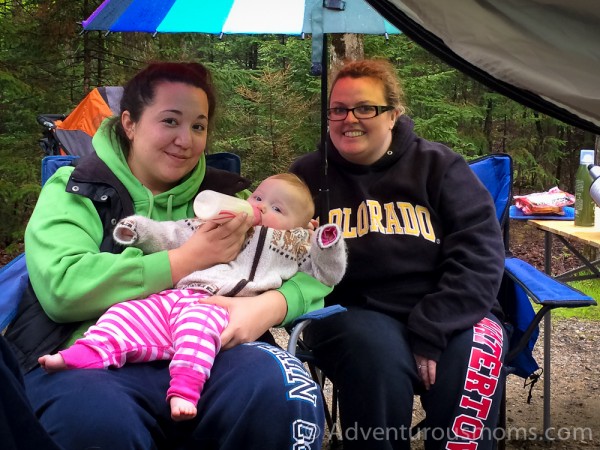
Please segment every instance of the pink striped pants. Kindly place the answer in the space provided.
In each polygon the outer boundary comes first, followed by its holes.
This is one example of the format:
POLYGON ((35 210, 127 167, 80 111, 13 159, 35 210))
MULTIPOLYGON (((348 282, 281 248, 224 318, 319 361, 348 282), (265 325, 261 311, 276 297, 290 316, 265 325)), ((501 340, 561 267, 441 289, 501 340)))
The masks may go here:
POLYGON ((208 378, 216 355, 220 348, 220 334, 228 323, 228 312, 219 306, 202 304, 198 300, 211 295, 203 291, 184 290, 166 290, 147 298, 119 303, 109 308, 87 332, 69 348, 59 352, 63 357, 68 368, 94 368, 121 367, 127 362, 141 362, 171 359, 170 368, 171 380, 166 400, 176 395, 197 405, 203 385, 208 378))

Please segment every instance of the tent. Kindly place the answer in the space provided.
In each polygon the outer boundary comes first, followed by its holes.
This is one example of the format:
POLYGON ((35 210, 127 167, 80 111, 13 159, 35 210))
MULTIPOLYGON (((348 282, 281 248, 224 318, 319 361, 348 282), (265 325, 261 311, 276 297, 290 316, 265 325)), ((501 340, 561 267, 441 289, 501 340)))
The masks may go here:
POLYGON ((600 6, 595 0, 366 0, 380 14, 414 41, 449 64, 498 92, 524 105, 584 130, 600 135, 600 6))

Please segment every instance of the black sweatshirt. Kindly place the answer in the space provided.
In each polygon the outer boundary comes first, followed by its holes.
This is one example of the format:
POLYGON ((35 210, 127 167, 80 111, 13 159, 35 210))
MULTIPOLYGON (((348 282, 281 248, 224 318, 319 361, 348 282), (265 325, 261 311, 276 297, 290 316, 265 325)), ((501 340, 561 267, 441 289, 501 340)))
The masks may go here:
MULTIPOLYGON (((357 305, 387 313, 407 323, 414 353, 437 361, 452 335, 473 326, 488 313, 500 309, 496 299, 504 268, 504 249, 500 228, 491 196, 461 156, 443 145, 420 138, 412 130, 412 120, 402 115, 393 131, 393 141, 387 153, 375 163, 367 166, 354 164, 345 160, 328 139, 328 178, 330 210, 329 219, 341 226, 349 250, 348 269, 342 281, 326 299, 326 304, 357 305)), ((291 171, 302 177, 309 185, 317 203, 322 170, 321 153, 317 151, 301 157, 292 164, 291 171)))

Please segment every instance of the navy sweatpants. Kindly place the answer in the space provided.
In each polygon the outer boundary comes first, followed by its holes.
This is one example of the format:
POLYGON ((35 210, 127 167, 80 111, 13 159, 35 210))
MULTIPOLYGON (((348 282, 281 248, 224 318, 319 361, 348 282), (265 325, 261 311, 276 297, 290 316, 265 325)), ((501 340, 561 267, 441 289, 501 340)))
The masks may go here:
POLYGON ((54 443, 37 419, 26 395, 22 376, 16 359, 6 343, 4 337, 0 335, 0 447, 4 450, 27 450, 32 449, 59 450, 58 446, 54 443))
POLYGON ((504 372, 501 368, 507 345, 504 330, 495 317, 491 315, 472 328, 453 337, 437 365, 436 383, 426 392, 418 376, 415 360, 408 339, 407 327, 399 321, 383 313, 351 306, 347 311, 312 323, 305 331, 305 340, 314 350, 318 365, 333 382, 339 391, 339 404, 342 429, 333 432, 343 441, 344 450, 410 449, 410 431, 414 394, 421 394, 421 402, 426 412, 427 422, 423 433, 426 449, 486 450, 492 448, 504 383, 504 372))
POLYGON ((171 419, 166 397, 170 379, 167 361, 132 364, 113 370, 72 370, 48 374, 38 368, 25 376, 27 392, 46 430, 66 450, 99 449, 113 450, 186 449, 236 449, 320 449, 323 435, 324 418, 322 398, 318 389, 299 361, 282 350, 264 343, 257 342, 238 346, 218 354, 209 381, 205 384, 198 406, 198 415, 193 421, 175 422, 171 419))

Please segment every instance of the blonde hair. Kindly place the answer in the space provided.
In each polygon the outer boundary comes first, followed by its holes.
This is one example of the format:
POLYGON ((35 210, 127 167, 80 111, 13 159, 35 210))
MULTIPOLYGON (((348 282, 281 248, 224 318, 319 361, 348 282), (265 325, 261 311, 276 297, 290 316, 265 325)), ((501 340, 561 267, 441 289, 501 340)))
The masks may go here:
POLYGON ((313 218, 315 213, 315 206, 311 191, 305 182, 299 177, 292 173, 286 172, 273 175, 266 179, 275 179, 283 181, 287 183, 298 190, 301 195, 303 201, 306 204, 307 218, 306 222, 313 218))
POLYGON ((404 114, 406 109, 403 89, 397 75, 395 68, 388 60, 375 58, 376 59, 368 59, 345 62, 336 73, 331 84, 330 93, 338 80, 342 78, 355 78, 370 77, 381 81, 384 87, 384 94, 387 105, 392 106, 398 110, 400 114, 404 114))

